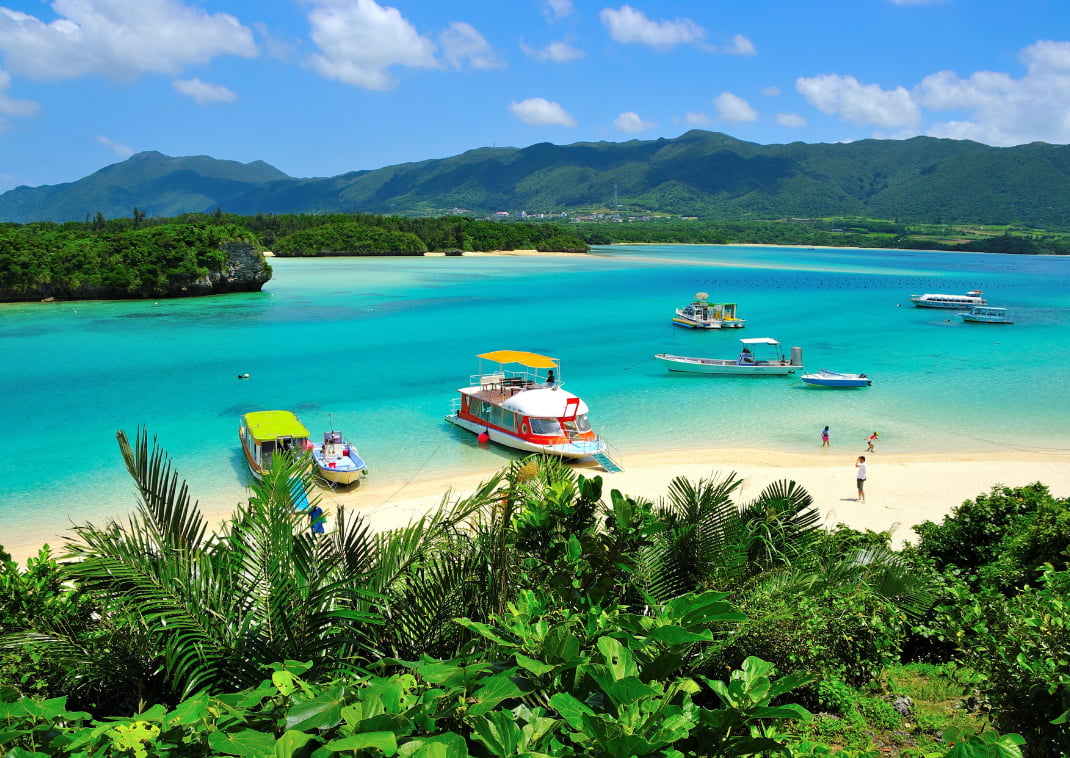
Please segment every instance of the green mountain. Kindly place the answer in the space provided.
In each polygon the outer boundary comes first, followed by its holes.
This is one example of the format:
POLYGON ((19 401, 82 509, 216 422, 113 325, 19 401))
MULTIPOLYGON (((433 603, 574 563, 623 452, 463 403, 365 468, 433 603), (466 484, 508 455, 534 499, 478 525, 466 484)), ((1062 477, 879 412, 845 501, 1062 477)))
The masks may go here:
POLYGON ((79 220, 99 212, 110 218, 130 215, 135 206, 153 216, 171 216, 186 212, 211 213, 217 208, 235 214, 350 212, 405 215, 445 213, 457 208, 476 216, 502 211, 535 213, 608 209, 615 201, 627 212, 661 212, 714 219, 809 217, 859 215, 918 222, 1016 223, 1049 228, 1070 227, 1070 147, 1040 143, 1000 149, 974 142, 920 137, 907 140, 864 140, 855 143, 763 145, 741 141, 724 134, 695 130, 674 139, 558 145, 543 143, 524 148, 482 148, 451 157, 320 178, 295 179, 262 162, 243 164, 204 157, 176 158, 145 152, 69 184, 35 188, 21 187, 0 195, 0 221, 79 220))

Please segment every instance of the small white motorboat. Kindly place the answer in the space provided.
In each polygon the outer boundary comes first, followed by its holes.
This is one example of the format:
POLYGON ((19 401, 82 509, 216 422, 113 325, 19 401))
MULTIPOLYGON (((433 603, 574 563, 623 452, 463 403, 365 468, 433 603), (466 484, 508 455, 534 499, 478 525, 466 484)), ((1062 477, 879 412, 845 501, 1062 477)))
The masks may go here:
POLYGON ((794 373, 803 368, 801 347, 792 347, 790 360, 785 358, 777 340, 770 338, 746 338, 739 341, 744 344, 741 352, 736 359, 717 359, 679 356, 670 354, 658 354, 654 356, 670 371, 692 373, 723 375, 784 375, 794 373), (756 357, 751 348, 765 345, 773 350, 775 357, 764 359, 756 357))
POLYGON ((966 322, 973 323, 1008 324, 1013 324, 1014 320, 1008 313, 1006 308, 987 306, 973 306, 966 312, 956 314, 966 322))
POLYGON ((319 474, 328 484, 346 486, 358 482, 367 474, 367 466, 357 451, 356 447, 339 432, 333 430, 324 433, 322 445, 311 446, 310 451, 319 474))
POLYGON ((812 386, 838 388, 854 388, 870 386, 873 382, 863 373, 842 373, 821 369, 815 373, 801 375, 802 381, 812 386))

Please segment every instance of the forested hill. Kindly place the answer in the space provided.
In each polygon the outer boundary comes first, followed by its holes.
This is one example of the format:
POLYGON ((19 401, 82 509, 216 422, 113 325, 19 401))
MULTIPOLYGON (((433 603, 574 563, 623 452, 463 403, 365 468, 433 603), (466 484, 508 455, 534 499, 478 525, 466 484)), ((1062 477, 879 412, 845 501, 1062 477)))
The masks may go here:
POLYGON ((330 178, 295 179, 262 162, 243 164, 204 157, 173 158, 156 153, 142 153, 70 184, 33 188, 21 187, 0 195, 0 221, 81 220, 99 213, 111 218, 130 215, 134 206, 152 216, 171 216, 187 212, 208 213, 218 208, 234 214, 356 212, 415 215, 461 212, 475 217, 500 211, 538 213, 576 212, 617 207, 626 212, 659 212, 710 219, 758 219, 863 216, 925 223, 1013 223, 1049 228, 1070 228, 1070 147, 1040 143, 1000 149, 974 142, 920 137, 908 140, 867 140, 843 144, 758 145, 717 133, 695 130, 674 139, 556 145, 545 143, 523 148, 481 148, 453 157, 341 174, 330 178))

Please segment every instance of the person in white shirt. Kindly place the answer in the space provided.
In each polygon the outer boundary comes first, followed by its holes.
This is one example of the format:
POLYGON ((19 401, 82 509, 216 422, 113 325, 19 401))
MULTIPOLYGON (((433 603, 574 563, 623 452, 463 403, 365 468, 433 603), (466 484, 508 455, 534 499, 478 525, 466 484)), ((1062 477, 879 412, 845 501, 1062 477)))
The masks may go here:
POLYGON ((857 474, 857 488, 858 496, 857 501, 865 503, 864 487, 867 476, 867 465, 865 456, 859 456, 856 462, 857 474))

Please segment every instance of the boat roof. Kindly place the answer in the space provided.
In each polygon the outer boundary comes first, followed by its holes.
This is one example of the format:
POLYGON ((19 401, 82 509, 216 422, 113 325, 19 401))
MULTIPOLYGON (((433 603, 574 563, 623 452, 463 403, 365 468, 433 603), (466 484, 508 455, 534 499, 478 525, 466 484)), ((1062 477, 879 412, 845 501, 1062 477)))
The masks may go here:
POLYGON ((558 367, 558 359, 530 352, 510 350, 501 350, 486 353, 476 356, 479 358, 493 361, 499 363, 517 363, 532 368, 543 368, 548 369, 558 367))
MULTIPOLYGON (((529 417, 560 418, 566 413, 568 399, 577 397, 571 393, 559 388, 540 388, 520 392, 505 400, 502 404, 504 408, 529 417)), ((587 404, 581 399, 577 408, 577 413, 582 415, 590 412, 587 404)))
POLYGON ((282 437, 307 438, 311 435, 308 430, 292 412, 275 410, 252 412, 244 415, 245 423, 256 441, 272 440, 282 437))
POLYGON ((777 340, 766 337, 761 338, 741 338, 740 341, 745 344, 763 344, 776 345, 780 344, 777 340))

